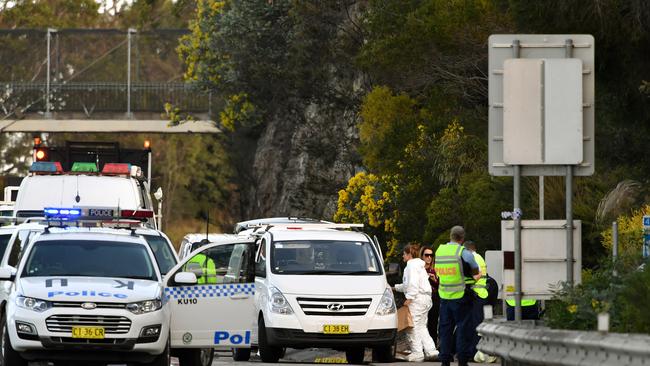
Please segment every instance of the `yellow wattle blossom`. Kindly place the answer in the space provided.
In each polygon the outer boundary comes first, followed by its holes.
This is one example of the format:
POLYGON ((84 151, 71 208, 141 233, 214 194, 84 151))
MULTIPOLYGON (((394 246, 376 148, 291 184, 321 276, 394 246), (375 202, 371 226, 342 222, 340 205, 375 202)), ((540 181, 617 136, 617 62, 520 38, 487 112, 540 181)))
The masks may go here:
POLYGON ((576 304, 572 304, 567 307, 567 310, 570 312, 568 313, 575 314, 577 312, 578 308, 576 304))

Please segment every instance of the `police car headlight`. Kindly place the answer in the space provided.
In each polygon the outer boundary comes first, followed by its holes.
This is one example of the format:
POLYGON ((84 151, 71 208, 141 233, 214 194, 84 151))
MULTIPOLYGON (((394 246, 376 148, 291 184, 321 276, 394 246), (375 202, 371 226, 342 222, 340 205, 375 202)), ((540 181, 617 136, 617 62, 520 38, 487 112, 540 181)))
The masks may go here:
POLYGON ((135 314, 141 314, 153 312, 162 309, 162 301, 158 299, 153 300, 149 300, 138 302, 131 303, 127 304, 126 309, 130 311, 135 314))
POLYGON ((42 300, 29 297, 18 296, 15 301, 17 306, 26 309, 38 312, 42 312, 48 310, 52 305, 47 301, 42 300))
POLYGON ((387 288, 384 293, 379 303, 376 313, 378 315, 387 315, 392 314, 396 312, 396 305, 393 294, 391 289, 387 288))
POLYGON ((274 313, 286 315, 293 314, 293 311, 289 303, 283 295, 278 289, 274 287, 269 287, 269 298, 271 310, 274 313))

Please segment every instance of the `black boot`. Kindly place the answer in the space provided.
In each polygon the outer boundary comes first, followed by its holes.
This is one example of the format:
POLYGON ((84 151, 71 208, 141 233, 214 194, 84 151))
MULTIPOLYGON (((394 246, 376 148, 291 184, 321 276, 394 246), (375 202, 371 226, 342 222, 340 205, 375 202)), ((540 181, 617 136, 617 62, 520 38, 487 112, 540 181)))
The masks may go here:
POLYGON ((468 361, 461 361, 459 360, 458 362, 458 366, 469 366, 469 365, 468 361))

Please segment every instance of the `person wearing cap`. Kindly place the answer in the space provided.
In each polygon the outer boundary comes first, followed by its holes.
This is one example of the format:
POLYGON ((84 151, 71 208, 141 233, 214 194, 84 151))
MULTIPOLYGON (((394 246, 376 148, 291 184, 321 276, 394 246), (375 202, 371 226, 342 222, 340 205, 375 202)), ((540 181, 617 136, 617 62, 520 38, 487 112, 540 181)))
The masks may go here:
POLYGON ((464 248, 462 244, 465 238, 465 229, 460 226, 453 226, 450 231, 450 242, 440 245, 437 249, 435 255, 435 270, 439 278, 439 294, 441 301, 440 311, 439 330, 440 343, 439 348, 439 358, 442 366, 449 366, 453 358, 454 335, 454 329, 456 329, 455 341, 457 357, 459 366, 466 366, 474 355, 471 351, 472 333, 471 325, 472 297, 471 285, 466 284, 468 278, 472 278, 477 281, 481 278, 480 268, 472 253, 464 248))

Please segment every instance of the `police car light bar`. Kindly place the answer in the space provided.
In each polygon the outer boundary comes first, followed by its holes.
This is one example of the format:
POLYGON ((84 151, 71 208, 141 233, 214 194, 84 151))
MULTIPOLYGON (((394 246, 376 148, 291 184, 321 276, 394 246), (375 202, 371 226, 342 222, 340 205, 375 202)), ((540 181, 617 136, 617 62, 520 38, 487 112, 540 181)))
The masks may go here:
POLYGON ((131 164, 125 163, 106 163, 103 168, 102 170, 102 174, 111 175, 111 174, 118 175, 130 175, 131 169, 131 164))
POLYGON ((60 162, 33 162, 29 170, 30 173, 53 173, 57 174, 64 173, 60 162))
POLYGON ((128 222, 141 222, 154 216, 153 211, 149 210, 121 210, 118 215, 117 209, 111 208, 95 208, 91 207, 79 208, 57 208, 49 207, 44 209, 44 214, 45 220, 69 221, 92 222, 96 222, 100 221, 107 222, 120 222, 125 219, 128 222))

